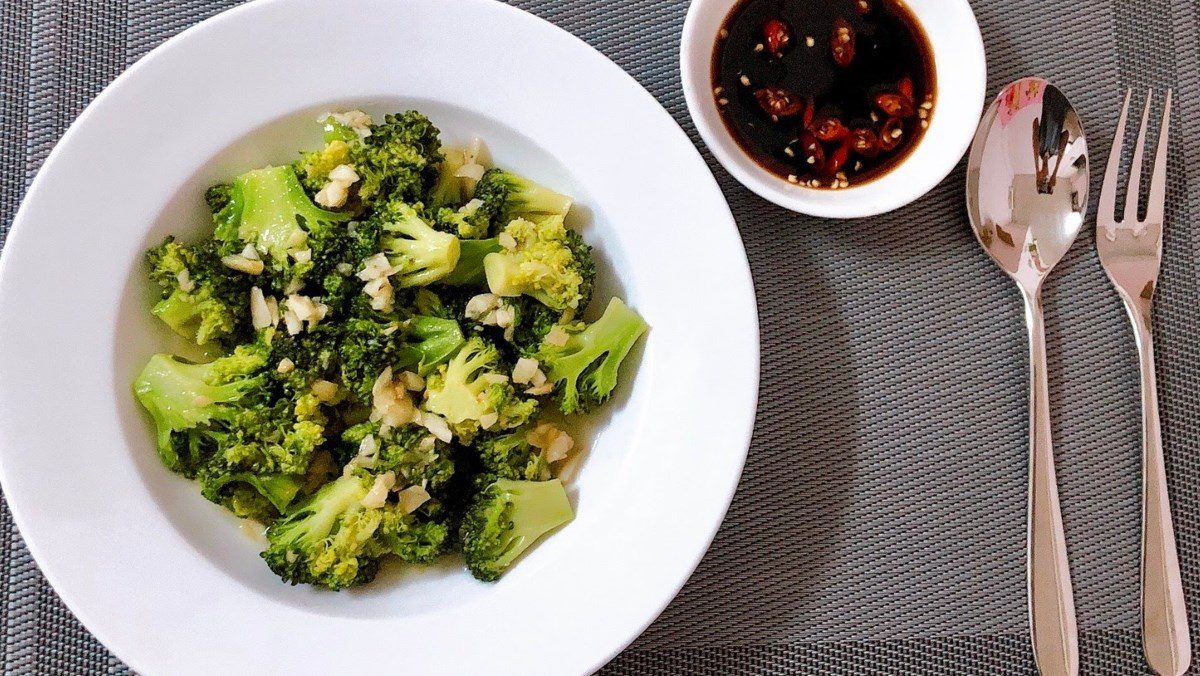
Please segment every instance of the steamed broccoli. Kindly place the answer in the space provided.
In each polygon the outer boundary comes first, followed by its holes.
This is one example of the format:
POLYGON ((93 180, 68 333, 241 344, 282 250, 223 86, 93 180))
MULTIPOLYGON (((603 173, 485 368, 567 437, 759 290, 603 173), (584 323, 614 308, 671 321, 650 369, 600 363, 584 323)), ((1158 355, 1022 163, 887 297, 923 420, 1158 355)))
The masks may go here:
POLYGON ((515 247, 487 255, 484 260, 487 283, 492 293, 507 297, 528 295, 557 310, 585 307, 591 296, 595 270, 590 248, 576 232, 565 227, 561 216, 538 217, 534 220, 515 219, 503 231, 515 241, 515 247))
POLYGON ((258 474, 304 474, 315 449, 324 442, 325 417, 316 398, 310 393, 275 394, 265 366, 269 351, 261 344, 240 346, 232 354, 205 364, 185 363, 166 353, 153 356, 133 383, 136 397, 156 421, 159 453, 167 467, 191 477, 201 474, 212 476, 242 472, 258 474))
POLYGON ((567 414, 584 412, 607 401, 617 384, 619 368, 625 357, 648 327, 644 320, 618 298, 613 298, 600 319, 584 328, 576 327, 570 331, 566 344, 560 347, 543 342, 537 356, 550 381, 555 383, 562 411, 567 414))
POLYGON ((202 439, 199 431, 213 421, 237 417, 240 408, 231 404, 238 403, 263 386, 265 380, 259 373, 264 361, 259 354, 243 351, 205 364, 186 363, 168 354, 155 354, 148 362, 134 382, 134 392, 137 399, 153 418, 157 432, 157 446, 160 457, 169 469, 193 476, 202 459, 200 455, 202 439))
POLYGON ((527 437, 529 429, 522 427, 509 432, 482 436, 476 440, 475 446, 486 472, 505 479, 539 481, 551 479, 551 470, 541 450, 531 445, 527 437))
POLYGON ((494 229, 498 231, 514 219, 542 215, 565 216, 571 208, 573 199, 513 173, 500 169, 492 169, 485 172, 475 189, 474 198, 480 201, 479 211, 487 215, 494 229))
POLYGON ((557 479, 539 482, 498 479, 484 488, 475 498, 464 516, 460 532, 464 558, 469 569, 476 578, 485 581, 496 581, 522 553, 547 533, 571 521, 574 515, 562 483, 557 479))
POLYGON ((381 246, 393 266, 398 266, 400 270, 394 277, 400 287, 426 286, 450 274, 458 263, 460 252, 460 244, 457 237, 435 230, 422 219, 416 208, 402 202, 389 202, 375 216, 382 230, 381 246))
POLYGON ((416 315, 407 320, 404 327, 403 340, 397 351, 396 364, 398 368, 411 369, 422 375, 427 375, 439 366, 449 361, 466 340, 458 323, 454 320, 422 315, 416 315))
POLYGON ((413 514, 405 514, 397 508, 391 507, 384 511, 383 519, 377 533, 377 538, 381 545, 407 563, 422 564, 430 563, 448 550, 451 543, 451 528, 444 522, 419 518, 413 514))
POLYGON ((297 167, 310 191, 317 192, 327 181, 329 172, 341 164, 352 165, 360 180, 352 185, 352 200, 362 208, 374 208, 377 202, 395 199, 410 202, 420 201, 436 180, 441 157, 439 131, 425 116, 415 111, 407 111, 397 115, 387 115, 382 123, 370 126, 368 135, 364 137, 332 118, 326 121, 326 146, 319 151, 304 154, 297 167))
POLYGON ((211 242, 196 246, 186 246, 169 237, 162 244, 147 252, 147 260, 151 269, 150 276, 162 289, 162 297, 150 311, 177 333, 199 345, 245 337, 238 334, 249 329, 247 300, 250 286, 245 275, 234 275, 220 264, 220 256, 211 242))
POLYGON ((374 456, 362 466, 373 472, 395 472, 399 484, 406 485, 420 485, 433 495, 444 487, 456 471, 448 445, 438 440, 425 428, 414 425, 384 430, 379 422, 363 422, 348 428, 342 435, 343 441, 357 449, 367 436, 373 436, 376 443, 374 456))
POLYGON ((265 523, 271 522, 280 514, 285 512, 302 488, 302 477, 295 475, 276 474, 272 475, 258 475, 248 472, 218 473, 209 476, 202 474, 200 478, 202 495, 209 500, 225 506, 241 518, 250 518, 265 523))
POLYGON ((462 150, 451 148, 443 148, 442 153, 443 158, 438 167, 438 175, 437 180, 430 193, 430 205, 432 209, 439 210, 445 207, 457 207, 466 201, 462 178, 455 175, 464 163, 464 154, 462 150))
POLYGON ((514 312, 512 336, 509 341, 521 355, 529 356, 537 352, 543 340, 552 328, 562 322, 564 313, 549 307, 528 296, 509 299, 508 303, 514 312))
POLYGON ((375 481, 368 475, 351 473, 328 483, 315 494, 268 528, 266 536, 270 545, 261 555, 271 569, 285 581, 294 584, 307 583, 337 590, 371 581, 377 573, 379 552, 373 538, 383 519, 384 510, 367 508, 361 503, 375 481))
POLYGON ((469 339, 448 364, 442 366, 426 380, 425 408, 445 418, 455 436, 464 443, 469 443, 480 430, 504 430, 519 426, 527 421, 537 407, 536 400, 520 398, 505 374, 500 372, 500 356, 495 346, 478 337, 469 339))
POLYGON ((291 166, 277 166, 251 171, 240 176, 232 183, 232 197, 226 209, 231 212, 220 217, 215 235, 220 241, 231 242, 238 239, 253 244, 260 254, 269 256, 272 268, 278 271, 288 270, 292 264, 288 255, 307 249, 306 240, 317 231, 349 220, 349 214, 326 211, 315 205, 304 191, 291 166))
POLYGON ((503 249, 496 238, 488 239, 460 239, 460 255, 456 266, 450 274, 439 281, 444 284, 460 286, 485 286, 487 281, 483 262, 488 255, 501 252, 503 249))

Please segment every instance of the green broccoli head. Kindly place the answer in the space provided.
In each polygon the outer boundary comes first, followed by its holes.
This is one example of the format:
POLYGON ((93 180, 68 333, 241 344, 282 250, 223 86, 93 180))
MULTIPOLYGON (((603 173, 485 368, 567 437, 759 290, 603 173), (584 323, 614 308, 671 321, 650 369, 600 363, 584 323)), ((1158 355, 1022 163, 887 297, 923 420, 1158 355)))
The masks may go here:
POLYGON ((595 275, 595 269, 590 248, 576 232, 565 227, 561 216, 545 216, 529 220, 522 218, 514 220, 504 229, 504 233, 513 240, 512 248, 487 255, 484 260, 486 279, 491 292, 505 297, 527 295, 558 311, 585 307, 590 299, 595 275))
POLYGON ((521 355, 533 355, 538 351, 545 336, 556 326, 563 322, 564 313, 549 307, 528 296, 523 296, 508 300, 514 311, 513 330, 510 342, 521 355))
POLYGON ((210 242, 197 246, 185 246, 169 236, 163 243, 147 252, 150 277, 161 288, 161 298, 152 309, 152 313, 178 334, 200 346, 214 341, 225 344, 245 338, 249 329, 248 312, 249 276, 224 268, 220 262, 220 256, 214 243, 210 242))
POLYGON ((487 256, 494 253, 501 253, 503 249, 496 238, 488 239, 460 239, 460 255, 457 265, 451 273, 439 281, 443 284, 458 286, 477 287, 481 288, 486 286, 487 281, 484 265, 484 261, 487 256))
POLYGON ((497 479, 484 487, 475 497, 465 514, 460 529, 463 553, 467 567, 476 578, 485 581, 494 581, 500 578, 521 554, 547 533, 571 521, 574 515, 562 483, 557 479, 537 482, 497 479))
POLYGON ((302 187, 293 168, 289 166, 275 166, 248 172, 236 178, 232 185, 232 198, 226 210, 218 220, 227 223, 227 227, 218 226, 215 235, 218 240, 229 243, 239 240, 253 245, 276 272, 286 272, 288 277, 301 277, 311 266, 312 251, 306 241, 311 237, 326 235, 321 231, 331 228, 345 228, 344 223, 350 219, 350 214, 327 211, 315 205, 302 187), (292 259, 307 250, 309 261, 292 259))
POLYGON ((321 150, 303 154, 297 168, 309 190, 316 192, 328 181, 329 172, 340 165, 351 165, 360 179, 352 185, 351 201, 359 210, 375 208, 378 202, 396 199, 409 202, 420 201, 437 180, 438 167, 442 160, 438 130, 427 117, 414 110, 395 115, 387 115, 382 123, 371 125, 367 136, 362 136, 331 117, 325 122, 326 144, 321 150))
POLYGON ((492 169, 485 172, 475 189, 473 198, 479 201, 479 211, 488 217, 492 232, 498 231, 516 218, 527 218, 535 216, 566 216, 572 206, 572 199, 523 177, 501 169, 492 169))
POLYGON ((413 425, 383 430, 379 422, 365 422, 346 428, 341 438, 353 449, 358 449, 360 454, 354 462, 374 473, 394 472, 398 484, 423 486, 432 496, 438 494, 449 483, 455 472, 455 466, 449 446, 437 439, 423 427, 413 425), (368 437, 373 438, 367 453, 363 456, 363 441, 368 437))
POLYGON ((393 266, 400 269, 392 276, 401 288, 424 286, 437 281, 453 272, 459 260, 460 246, 458 238, 453 235, 435 230, 421 217, 417 207, 397 201, 392 201, 381 207, 374 216, 382 229, 381 247, 393 266))
POLYGON ((374 484, 374 479, 368 475, 352 473, 331 481, 285 516, 272 524, 265 533, 269 544, 262 556, 272 571, 291 584, 305 583, 337 590, 368 582, 374 578, 378 569, 378 546, 373 538, 384 517, 384 510, 364 508, 363 501, 374 484))
POLYGON ((617 298, 613 298, 599 320, 583 328, 573 327, 564 345, 552 345, 544 341, 536 356, 549 380, 554 383, 562 411, 567 414, 584 412, 607 401, 616 387, 621 364, 638 339, 648 330, 648 326, 640 316, 617 298))
POLYGON ((455 436, 464 443, 469 443, 480 430, 506 430, 525 424, 536 409, 537 400, 521 398, 500 368, 500 354, 494 345, 477 336, 467 341, 455 356, 427 378, 424 408, 445 418, 455 436))
POLYGON ((500 478, 517 480, 544 481, 551 478, 551 470, 542 451, 529 443, 528 437, 529 427, 524 426, 505 433, 484 435, 476 439, 474 446, 478 453, 485 471, 500 478))
POLYGON ((443 522, 421 518, 414 514, 407 514, 394 505, 390 505, 385 509, 382 522, 377 533, 377 539, 387 552, 394 554, 407 563, 420 564, 430 563, 449 550, 451 543, 451 528, 443 522))
POLYGON ((398 368, 414 370, 421 375, 427 375, 443 364, 447 363, 466 341, 459 324, 455 320, 432 316, 416 315, 405 321, 402 341, 397 351, 395 364, 398 368))
POLYGON ((193 477, 201 463, 204 438, 201 433, 215 421, 237 417, 243 399, 252 399, 264 386, 264 377, 259 373, 265 361, 256 351, 240 350, 231 355, 205 364, 187 363, 167 354, 157 354, 152 357, 134 381, 134 395, 152 417, 156 427, 158 452, 165 465, 172 470, 193 477))
POLYGON ((239 517, 253 519, 262 523, 270 523, 285 511, 301 490, 304 478, 296 475, 275 474, 259 475, 248 472, 227 472, 202 470, 198 478, 203 496, 213 502, 223 505, 239 517))

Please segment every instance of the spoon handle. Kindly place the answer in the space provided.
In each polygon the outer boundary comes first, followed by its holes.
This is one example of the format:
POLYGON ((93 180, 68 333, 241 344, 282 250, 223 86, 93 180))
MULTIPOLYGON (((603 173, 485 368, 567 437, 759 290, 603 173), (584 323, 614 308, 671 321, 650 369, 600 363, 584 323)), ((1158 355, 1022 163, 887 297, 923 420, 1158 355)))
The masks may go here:
POLYGON ((1030 395, 1030 478, 1028 498, 1028 529, 1027 576, 1032 645, 1037 669, 1045 676, 1075 676, 1078 672, 1077 628, 1065 538, 1055 474, 1051 429, 1044 326, 1040 290, 1024 293, 1027 325, 1029 333, 1031 386, 1030 395))
POLYGON ((1177 676, 1186 672, 1191 662, 1190 635, 1168 494, 1159 419, 1152 334, 1148 324, 1148 311, 1144 314, 1131 305, 1127 308, 1132 319, 1140 357, 1143 422, 1143 506, 1142 581, 1142 634, 1144 651, 1147 662, 1155 673, 1166 676, 1177 676))

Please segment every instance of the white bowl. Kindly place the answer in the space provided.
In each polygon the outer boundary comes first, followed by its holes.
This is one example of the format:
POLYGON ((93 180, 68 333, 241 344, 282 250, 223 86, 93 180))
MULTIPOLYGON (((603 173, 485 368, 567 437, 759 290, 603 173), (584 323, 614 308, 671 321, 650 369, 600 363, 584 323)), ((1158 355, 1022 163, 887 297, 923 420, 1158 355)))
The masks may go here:
POLYGON ((915 149, 894 169, 874 180, 842 190, 814 189, 790 183, 760 166, 743 151, 725 127, 712 94, 712 53, 717 34, 726 17, 739 0, 692 0, 682 31, 680 69, 687 104, 698 131, 716 158, 734 178, 759 195, 776 204, 801 213, 830 218, 864 217, 891 211, 916 200, 937 185, 954 168, 969 147, 982 112, 986 90, 986 68, 984 48, 978 25, 967 0, 905 0, 930 39, 936 70, 936 105, 931 123, 915 149))
POLYGON ((758 370, 757 316, 749 270, 733 219, 712 175, 687 137, 647 92, 613 63, 562 30, 506 5, 482 0, 268 0, 239 7, 172 38, 121 76, 87 108, 47 159, 16 216, 0 265, 0 481, 24 538, 48 580, 88 629, 136 671, 143 674, 350 673, 397 669, 418 673, 579 674, 597 669, 648 625, 689 577, 719 526, 739 478, 754 418, 758 370), (165 470, 155 455, 150 424, 132 399, 130 382, 149 354, 169 347, 167 331, 148 315, 142 252, 169 232, 195 235, 209 226, 201 194, 207 185, 258 165, 290 161, 298 148, 318 144, 317 114, 346 106, 364 106, 373 113, 413 107, 427 112, 453 142, 483 135, 498 162, 577 197, 585 238, 598 247, 602 295, 622 294, 653 326, 641 350, 631 357, 626 388, 596 421, 571 491, 578 518, 535 548, 497 584, 478 583, 457 565, 388 575, 357 591, 333 593, 281 584, 259 559, 260 543, 242 533, 229 513, 201 498, 195 485, 165 470))

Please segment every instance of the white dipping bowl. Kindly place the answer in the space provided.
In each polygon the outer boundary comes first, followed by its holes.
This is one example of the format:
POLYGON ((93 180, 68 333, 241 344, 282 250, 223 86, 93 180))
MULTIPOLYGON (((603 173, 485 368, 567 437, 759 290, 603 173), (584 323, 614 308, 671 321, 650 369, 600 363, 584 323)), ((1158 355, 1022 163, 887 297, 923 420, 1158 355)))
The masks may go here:
POLYGON ((692 0, 682 32, 680 67, 686 102, 697 129, 714 156, 735 179, 765 199, 793 211, 828 218, 858 218, 893 211, 922 197, 950 173, 968 149, 982 112, 986 91, 986 59, 979 27, 967 0, 907 0, 906 4, 921 25, 931 45, 936 73, 936 104, 929 127, 916 146, 897 166, 878 178, 842 190, 816 189, 791 183, 757 164, 730 134, 720 116, 712 91, 712 56, 719 29, 738 0, 692 0))

